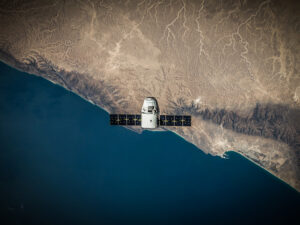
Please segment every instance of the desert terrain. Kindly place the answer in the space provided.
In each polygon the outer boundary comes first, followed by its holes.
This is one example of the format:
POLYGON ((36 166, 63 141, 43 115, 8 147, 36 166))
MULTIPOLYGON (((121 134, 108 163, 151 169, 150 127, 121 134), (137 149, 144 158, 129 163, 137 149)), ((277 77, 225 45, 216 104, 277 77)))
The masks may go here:
POLYGON ((111 113, 139 113, 144 97, 153 96, 158 100, 161 113, 192 115, 192 128, 166 128, 176 133, 208 154, 222 156, 228 151, 238 152, 300 191, 300 92, 299 55, 300 8, 296 1, 254 1, 246 0, 216 1, 169 0, 85 1, 47 1, 43 0, 13 1, 0 2, 0 60, 20 70, 40 76, 73 92, 111 113))

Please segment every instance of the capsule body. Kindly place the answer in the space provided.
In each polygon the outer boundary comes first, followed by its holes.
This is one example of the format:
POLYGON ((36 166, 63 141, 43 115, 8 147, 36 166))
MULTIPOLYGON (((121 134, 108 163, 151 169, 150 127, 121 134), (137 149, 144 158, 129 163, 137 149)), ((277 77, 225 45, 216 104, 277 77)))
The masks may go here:
POLYGON ((141 112, 141 127, 147 129, 153 129, 158 127, 158 119, 159 113, 158 104, 155 98, 151 97, 148 97, 144 99, 144 100, 141 112))

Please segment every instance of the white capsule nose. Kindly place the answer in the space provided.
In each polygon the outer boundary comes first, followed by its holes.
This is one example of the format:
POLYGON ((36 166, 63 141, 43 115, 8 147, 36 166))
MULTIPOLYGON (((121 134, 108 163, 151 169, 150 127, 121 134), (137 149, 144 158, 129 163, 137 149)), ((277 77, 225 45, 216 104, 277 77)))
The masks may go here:
POLYGON ((158 105, 156 99, 152 97, 148 97, 144 99, 144 101, 141 112, 141 127, 146 129, 150 129, 157 128, 158 126, 158 105))

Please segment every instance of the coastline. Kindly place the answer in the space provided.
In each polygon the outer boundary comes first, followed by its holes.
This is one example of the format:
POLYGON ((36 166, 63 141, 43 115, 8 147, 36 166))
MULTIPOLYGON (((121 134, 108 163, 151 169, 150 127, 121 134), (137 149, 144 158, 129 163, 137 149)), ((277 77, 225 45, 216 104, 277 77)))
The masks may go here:
POLYGON ((258 167, 262 169, 273 177, 280 181, 281 182, 289 186, 289 188, 293 189, 295 191, 300 194, 300 190, 298 190, 280 178, 270 171, 266 169, 250 158, 237 151, 233 150, 229 150, 223 153, 225 154, 221 155, 213 155, 209 153, 207 153, 202 150, 192 143, 187 141, 186 139, 176 132, 174 131, 170 131, 176 134, 178 136, 183 139, 187 142, 193 145, 206 154, 209 154, 213 156, 220 157, 226 160, 231 158, 226 154, 234 152, 233 153, 237 154, 246 159, 257 166, 258 167))
MULTIPOLYGON (((239 152, 238 151, 230 150, 225 152, 225 153, 229 153, 232 152, 241 156, 257 166, 258 167, 262 169, 263 169, 264 172, 266 172, 274 178, 282 183, 286 185, 290 188, 292 189, 299 194, 300 194, 300 190, 298 190, 292 186, 288 183, 283 180, 274 174, 270 171, 269 171, 258 164, 258 163, 251 159, 245 156, 239 152)), ((229 157, 228 159, 230 159, 229 157)))
MULTIPOLYGON (((270 171, 266 169, 250 158, 237 151, 233 150, 229 150, 225 152, 221 155, 214 155, 210 153, 204 151, 197 146, 191 142, 188 141, 182 136, 175 131, 164 128, 158 128, 162 130, 148 130, 146 131, 158 132, 162 132, 169 131, 175 134, 186 141, 188 143, 193 145, 199 150, 206 154, 209 154, 213 156, 217 156, 222 158, 225 159, 230 159, 226 155, 226 153, 234 152, 253 163, 257 166, 268 172, 270 174, 277 179, 286 184, 291 188, 298 193, 300 193, 300 190, 298 190, 280 178, 270 171)), ((16 63, 10 63, 6 60, 4 60, 0 57, 0 62, 1 62, 7 66, 8 66, 21 72, 24 73, 37 77, 39 77, 45 80, 49 81, 54 85, 56 85, 78 96, 85 101, 90 103, 104 111, 110 115, 110 111, 104 106, 99 105, 90 99, 85 98, 85 97, 80 94, 75 92, 60 84, 52 80, 48 79, 44 77, 40 74, 36 74, 32 72, 24 71, 16 66, 16 67, 11 64, 13 64, 17 65, 16 60, 12 60, 16 63)), ((122 126, 125 128, 136 133, 141 134, 144 130, 140 128, 135 129, 134 127, 126 126, 122 126)))

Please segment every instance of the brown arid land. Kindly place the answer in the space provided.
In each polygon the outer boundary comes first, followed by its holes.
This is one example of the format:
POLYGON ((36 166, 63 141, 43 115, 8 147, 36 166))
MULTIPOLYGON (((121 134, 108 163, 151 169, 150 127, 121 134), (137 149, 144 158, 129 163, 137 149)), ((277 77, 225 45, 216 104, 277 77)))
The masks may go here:
POLYGON ((248 0, 217 1, 199 0, 119 0, 61 1, 35 0, 21 1, 5 0, 0 2, 0 60, 20 70, 37 75, 60 85, 112 113, 139 113, 144 97, 153 96, 159 101, 161 113, 192 114, 192 128, 168 128, 207 153, 223 157, 226 151, 236 151, 300 191, 300 76, 299 72, 300 40, 300 8, 296 1, 248 0))

